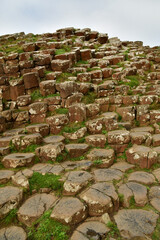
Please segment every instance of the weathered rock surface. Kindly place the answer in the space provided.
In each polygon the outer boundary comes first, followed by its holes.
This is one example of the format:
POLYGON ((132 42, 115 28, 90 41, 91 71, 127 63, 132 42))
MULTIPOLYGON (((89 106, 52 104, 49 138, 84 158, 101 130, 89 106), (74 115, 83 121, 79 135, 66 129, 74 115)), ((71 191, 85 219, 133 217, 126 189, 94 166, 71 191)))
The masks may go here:
POLYGON ((33 222, 39 218, 42 214, 50 208, 52 208, 57 199, 53 194, 49 194, 41 193, 43 194, 38 194, 34 195, 25 201, 21 207, 19 208, 18 215, 18 219, 26 225, 29 226, 31 226, 33 222))
POLYGON ((9 227, 0 229, 0 239, 3 240, 12 240, 14 239, 17 240, 15 239, 20 240, 25 240, 27 239, 27 235, 25 231, 24 232, 23 228, 15 226, 13 226, 9 227))
POLYGON ((7 214, 8 214, 10 210, 17 208, 21 201, 23 196, 23 191, 17 187, 7 186, 5 187, 0 188, 0 197, 1 195, 0 202, 0 218, 2 218, 7 214))
POLYGON ((113 216, 115 220, 121 235, 123 237, 126 239, 138 238, 148 236, 150 236, 153 232, 155 228, 157 219, 158 219, 158 215, 153 212, 143 210, 139 209, 133 209, 129 210, 120 210, 117 215, 113 216))
POLYGON ((52 212, 51 217, 52 218, 57 220, 65 224, 71 224, 71 225, 79 223, 87 217, 87 209, 86 207, 79 199, 71 197, 64 197, 57 203, 52 212))

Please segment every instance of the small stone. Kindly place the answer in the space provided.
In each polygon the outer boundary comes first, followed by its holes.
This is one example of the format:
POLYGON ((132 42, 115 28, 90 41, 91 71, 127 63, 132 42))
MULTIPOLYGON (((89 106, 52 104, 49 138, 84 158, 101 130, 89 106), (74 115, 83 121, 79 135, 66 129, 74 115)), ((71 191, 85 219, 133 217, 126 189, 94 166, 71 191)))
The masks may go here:
POLYGON ((135 167, 135 166, 126 162, 120 162, 113 164, 111 167, 111 168, 120 170, 121 172, 125 172, 131 169, 134 169, 135 167))

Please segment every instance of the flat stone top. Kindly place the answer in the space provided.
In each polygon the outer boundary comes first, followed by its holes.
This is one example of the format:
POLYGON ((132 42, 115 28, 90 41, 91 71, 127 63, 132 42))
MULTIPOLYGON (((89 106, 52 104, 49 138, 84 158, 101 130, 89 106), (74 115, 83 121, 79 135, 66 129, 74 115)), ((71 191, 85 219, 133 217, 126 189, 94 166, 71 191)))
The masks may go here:
POLYGON ((151 127, 149 126, 145 126, 143 127, 139 127, 133 128, 132 127, 131 132, 146 132, 153 133, 154 131, 155 130, 151 127))
POLYGON ((134 209, 128 210, 122 209, 124 210, 119 210, 119 211, 114 217, 115 220, 122 237, 129 239, 141 237, 145 237, 145 235, 149 235, 152 234, 156 225, 157 220, 159 216, 155 213, 152 211, 147 211, 140 209, 134 209))
POLYGON ((6 202, 13 201, 11 200, 22 198, 22 190, 17 187, 9 186, 4 187, 0 188, 0 206, 3 206, 6 202))
POLYGON ((55 143, 64 141, 65 138, 63 136, 55 135, 54 136, 50 136, 43 139, 44 142, 47 143, 55 143))
POLYGON ((4 159, 23 159, 32 158, 36 155, 32 153, 13 153, 11 154, 10 154, 4 157, 4 159))
POLYGON ((133 181, 148 185, 153 184, 155 181, 155 176, 154 178, 153 174, 141 171, 139 171, 131 173, 128 179, 128 181, 133 181))
POLYGON ((9 227, 0 229, 0 239, 3 240, 25 240, 27 239, 27 235, 23 229, 23 228, 15 226, 11 226, 9 227))
POLYGON ((0 170, 0 183, 1 183, 6 180, 9 180, 11 177, 12 176, 14 175, 14 171, 6 170, 0 170))

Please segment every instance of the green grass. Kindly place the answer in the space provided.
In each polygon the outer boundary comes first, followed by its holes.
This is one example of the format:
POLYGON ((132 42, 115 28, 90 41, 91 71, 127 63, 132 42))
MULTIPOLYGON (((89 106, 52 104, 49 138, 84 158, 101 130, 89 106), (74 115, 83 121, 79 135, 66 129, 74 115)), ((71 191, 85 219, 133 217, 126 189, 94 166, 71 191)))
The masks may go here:
POLYGON ((127 79, 131 81, 128 82, 127 80, 127 82, 123 81, 119 81, 119 85, 126 85, 132 88, 134 88, 138 86, 139 86, 140 82, 139 84, 139 77, 137 76, 126 76, 127 79))
POLYGON ((90 104, 95 102, 95 98, 97 97, 96 93, 92 92, 90 92, 82 98, 82 102, 85 104, 90 104))
POLYGON ((39 90, 36 90, 31 93, 31 97, 32 101, 36 101, 35 100, 43 98, 43 96, 41 95, 39 90))
POLYGON ((94 165, 98 165, 102 164, 102 160, 98 159, 99 160, 95 160, 93 161, 94 165))
POLYGON ((62 82, 68 81, 69 76, 70 77, 73 77, 73 74, 69 73, 61 73, 58 77, 57 75, 56 81, 57 83, 62 82))
POLYGON ((82 64, 89 64, 89 62, 88 61, 80 60, 76 63, 76 66, 78 66, 82 64))
POLYGON ((123 238, 120 237, 120 233, 116 224, 110 221, 107 223, 107 227, 111 229, 110 230, 107 236, 106 240, 108 240, 112 237, 114 237, 115 238, 116 236, 116 240, 120 240, 123 238))
POLYGON ((134 208, 136 203, 134 197, 135 196, 132 196, 129 202, 129 204, 130 208, 134 208))
POLYGON ((59 114, 67 114, 68 113, 68 109, 64 108, 58 108, 60 109, 56 109, 56 113, 59 114))
POLYGON ((69 133, 73 133, 79 130, 80 128, 85 127, 85 122, 80 122, 82 123, 74 123, 70 124, 70 127, 69 125, 64 127, 61 132, 60 134, 62 134, 64 132, 69 133))
POLYGON ((15 209, 10 210, 10 211, 7 215, 2 221, 2 224, 8 225, 14 222, 15 222, 18 209, 15 208, 15 209))
POLYGON ((63 54, 67 52, 70 52, 71 51, 71 47, 65 45, 60 49, 56 49, 55 51, 55 55, 59 55, 63 54))
POLYGON ((34 144, 28 146, 23 150, 21 151, 24 153, 31 152, 35 152, 36 148, 40 147, 40 145, 34 144))
POLYGON ((28 236, 28 240, 52 240, 50 239, 59 240, 69 240, 68 231, 69 233, 69 227, 67 226, 65 226, 58 222, 50 218, 50 217, 52 210, 50 210, 46 212, 45 211, 44 215, 39 218, 32 226, 28 228, 29 231, 28 236))
POLYGON ((59 193, 62 191, 63 187, 63 182, 59 181, 60 178, 61 177, 53 174, 47 174, 43 175, 37 172, 34 172, 34 173, 30 179, 29 180, 29 184, 30 192, 31 194, 34 189, 38 191, 41 189, 39 188, 51 188, 53 190, 57 191, 59 193))

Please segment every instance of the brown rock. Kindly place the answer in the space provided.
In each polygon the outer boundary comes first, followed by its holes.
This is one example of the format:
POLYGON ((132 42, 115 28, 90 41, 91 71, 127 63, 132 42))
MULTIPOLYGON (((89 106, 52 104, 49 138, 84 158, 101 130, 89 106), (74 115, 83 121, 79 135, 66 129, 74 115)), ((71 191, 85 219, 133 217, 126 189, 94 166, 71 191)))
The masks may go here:
POLYGON ((1 195, 0 202, 0 218, 2 218, 7 214, 11 211, 10 210, 17 208, 19 204, 22 199, 23 195, 23 191, 17 187, 7 186, 5 187, 0 188, 0 197, 1 195))
POLYGON ((137 164, 142 168, 150 168, 153 164, 157 162, 157 152, 148 147, 145 146, 133 145, 133 147, 129 148, 126 152, 127 160, 128 162, 133 164, 137 164))
POLYGON ((86 207, 79 199, 71 197, 63 197, 56 205, 53 210, 51 215, 51 219, 52 218, 61 222, 65 224, 73 225, 78 223, 84 220, 87 216, 87 209, 86 207))
POLYGON ((35 154, 31 153, 12 153, 14 154, 10 154, 6 156, 1 160, 3 161, 1 161, 5 168, 14 168, 26 166, 30 165, 34 160, 35 154))
POLYGON ((50 208, 52 208, 57 199, 53 194, 47 194, 43 193, 41 194, 37 194, 33 196, 32 196, 24 202, 22 206, 19 209, 17 215, 18 213, 18 217, 19 221, 23 223, 27 226, 31 226, 33 222, 39 218, 42 214, 50 208))
POLYGON ((87 144, 82 144, 84 143, 80 144, 82 143, 76 144, 76 143, 74 144, 69 144, 65 145, 65 147, 69 154, 71 158, 79 157, 83 155, 85 155, 83 154, 89 150, 89 145, 87 144))
POLYGON ((39 85, 39 79, 38 74, 33 72, 34 73, 27 73, 23 75, 23 77, 25 89, 30 89, 36 87, 40 86, 39 85))
POLYGON ((5 240, 5 239, 10 240, 16 239, 21 240, 25 240, 27 239, 27 235, 25 231, 24 232, 23 228, 15 226, 9 226, 11 227, 2 228, 0 231, 0 239, 5 240))

